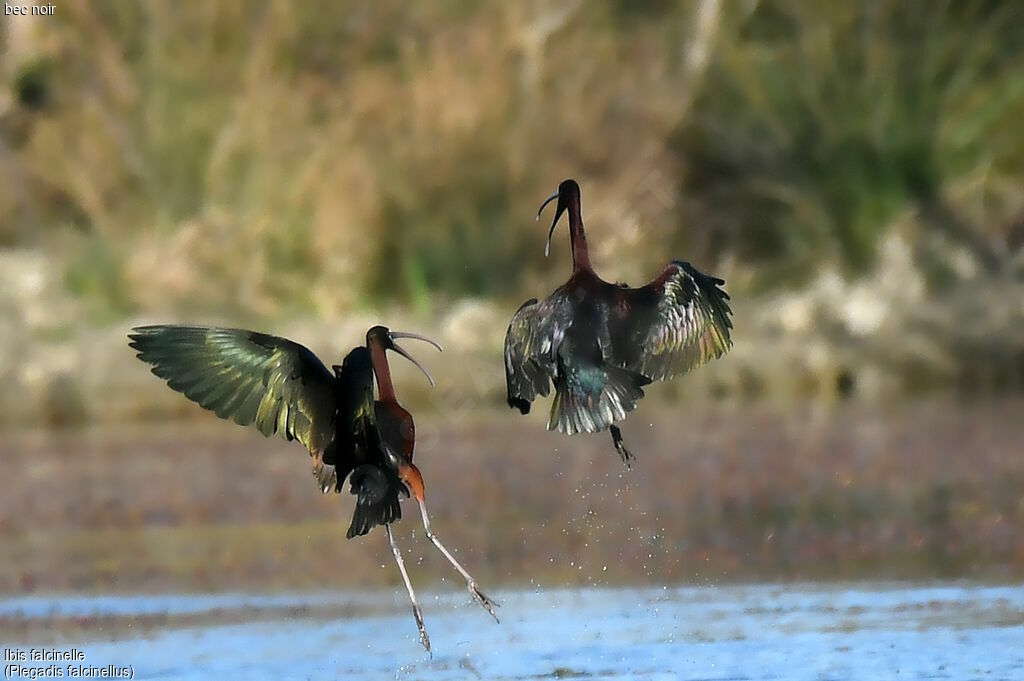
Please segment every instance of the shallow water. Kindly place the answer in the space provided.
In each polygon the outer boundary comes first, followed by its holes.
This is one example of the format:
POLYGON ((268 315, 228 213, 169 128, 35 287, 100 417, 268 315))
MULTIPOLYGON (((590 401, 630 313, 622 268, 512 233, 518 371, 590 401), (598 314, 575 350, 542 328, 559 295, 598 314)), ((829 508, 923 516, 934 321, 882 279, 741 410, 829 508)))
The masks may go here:
POLYGON ((110 632, 83 630, 61 639, 58 650, 81 649, 87 666, 132 665, 136 678, 149 679, 476 679, 596 678, 605 679, 1024 679, 1024 587, 933 586, 908 588, 898 585, 859 587, 791 585, 607 590, 553 590, 500 593, 500 626, 467 598, 427 596, 423 604, 434 651, 432 659, 420 648, 414 623, 398 593, 272 595, 29 597, 0 601, 0 617, 103 618, 162 612, 214 615, 209 625, 161 628, 100 642, 110 632), (381 614, 339 618, 304 616, 225 625, 216 618, 235 609, 253 613, 275 608, 367 607, 375 599, 381 614))

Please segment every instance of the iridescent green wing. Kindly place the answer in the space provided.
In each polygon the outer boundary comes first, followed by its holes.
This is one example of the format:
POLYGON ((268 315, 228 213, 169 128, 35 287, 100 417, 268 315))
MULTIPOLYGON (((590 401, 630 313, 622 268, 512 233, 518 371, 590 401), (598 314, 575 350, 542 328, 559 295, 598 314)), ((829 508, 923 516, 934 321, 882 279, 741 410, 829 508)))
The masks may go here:
POLYGON ((194 326, 160 325, 134 328, 129 335, 130 345, 144 362, 151 364, 153 373, 166 381, 170 387, 222 418, 232 420, 241 425, 254 425, 265 437, 277 433, 288 441, 297 440, 302 443, 316 460, 315 467, 335 438, 336 403, 334 377, 315 355, 305 347, 286 339, 242 329, 194 326))

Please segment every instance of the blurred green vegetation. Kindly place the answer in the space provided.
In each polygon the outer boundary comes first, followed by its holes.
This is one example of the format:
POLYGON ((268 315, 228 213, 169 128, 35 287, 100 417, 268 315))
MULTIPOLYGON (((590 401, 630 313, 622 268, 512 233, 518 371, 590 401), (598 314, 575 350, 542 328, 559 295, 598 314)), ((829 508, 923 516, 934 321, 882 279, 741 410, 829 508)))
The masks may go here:
POLYGON ((6 21, 0 60, 0 247, 43 249, 58 261, 68 289, 105 321, 130 313, 193 310, 332 315, 347 309, 399 302, 421 310, 465 295, 512 297, 555 282, 564 270, 542 260, 543 227, 532 221, 533 208, 565 176, 580 178, 599 263, 616 263, 617 273, 649 277, 669 257, 685 257, 711 270, 730 262, 731 290, 779 288, 806 280, 828 263, 855 274, 869 271, 881 237, 897 229, 908 239, 932 286, 949 285, 964 275, 949 266, 948 249, 964 253, 982 274, 1018 269, 1024 192, 1024 4, 1004 2, 672 2, 429 3, 154 2, 78 2, 62 3, 55 17, 6 21))
POLYGON ((735 40, 722 41, 693 114, 677 130, 673 143, 690 170, 682 184, 696 221, 712 226, 709 238, 717 251, 738 252, 744 260, 764 265, 765 274, 807 276, 822 259, 833 259, 852 271, 864 272, 873 260, 879 240, 902 212, 915 211, 922 261, 929 262, 926 239, 935 235, 969 251, 986 271, 1000 269, 1000 240, 1015 218, 1020 221, 1022 177, 1024 170, 1024 83, 1024 16, 1021 5, 1006 3, 900 2, 862 3, 762 2, 740 26, 735 40))

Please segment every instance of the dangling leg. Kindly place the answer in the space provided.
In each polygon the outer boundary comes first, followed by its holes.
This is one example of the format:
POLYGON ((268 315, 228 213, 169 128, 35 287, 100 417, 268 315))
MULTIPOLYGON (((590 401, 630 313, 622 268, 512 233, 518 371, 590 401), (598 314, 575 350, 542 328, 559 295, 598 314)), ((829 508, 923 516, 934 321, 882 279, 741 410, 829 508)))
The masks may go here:
POLYGON ((432 657, 430 642, 424 622, 421 609, 419 605, 411 582, 405 567, 403 559, 399 548, 394 538, 389 524, 384 525, 391 545, 392 552, 396 560, 413 606, 413 612, 419 631, 422 645, 432 657))
POLYGON ((465 579, 469 591, 476 601, 489 612, 496 621, 500 622, 494 610, 498 604, 494 602, 480 590, 474 578, 462 567, 431 530, 428 514, 423 499, 417 498, 421 513, 425 533, 427 537, 465 579))
POLYGON ((620 456, 628 469, 631 470, 631 461, 636 459, 635 457, 626 447, 623 440, 620 429, 615 425, 611 425, 609 428, 614 445, 620 456))

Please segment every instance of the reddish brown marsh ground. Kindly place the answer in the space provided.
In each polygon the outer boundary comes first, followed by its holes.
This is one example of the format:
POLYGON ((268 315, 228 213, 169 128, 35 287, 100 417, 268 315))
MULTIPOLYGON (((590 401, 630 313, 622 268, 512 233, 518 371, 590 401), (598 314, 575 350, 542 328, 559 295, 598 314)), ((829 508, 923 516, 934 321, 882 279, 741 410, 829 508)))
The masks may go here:
MULTIPOLYGON (((638 459, 632 471, 624 470, 606 435, 569 437, 543 431, 543 416, 492 412, 448 418, 436 412, 419 415, 417 461, 424 473, 435 529, 482 581, 506 585, 705 583, 754 580, 968 577, 999 581, 1024 577, 1024 402, 1010 401, 963 404, 933 401, 903 405, 814 407, 725 406, 671 410, 648 408, 628 419, 623 430, 638 459)), ((316 493, 303 449, 202 415, 189 422, 101 431, 6 433, 0 439, 0 592, 329 588, 396 584, 384 533, 344 540, 353 498, 316 493)), ((413 507, 398 528, 416 579, 425 585, 447 576, 447 567, 424 542, 413 507)))

